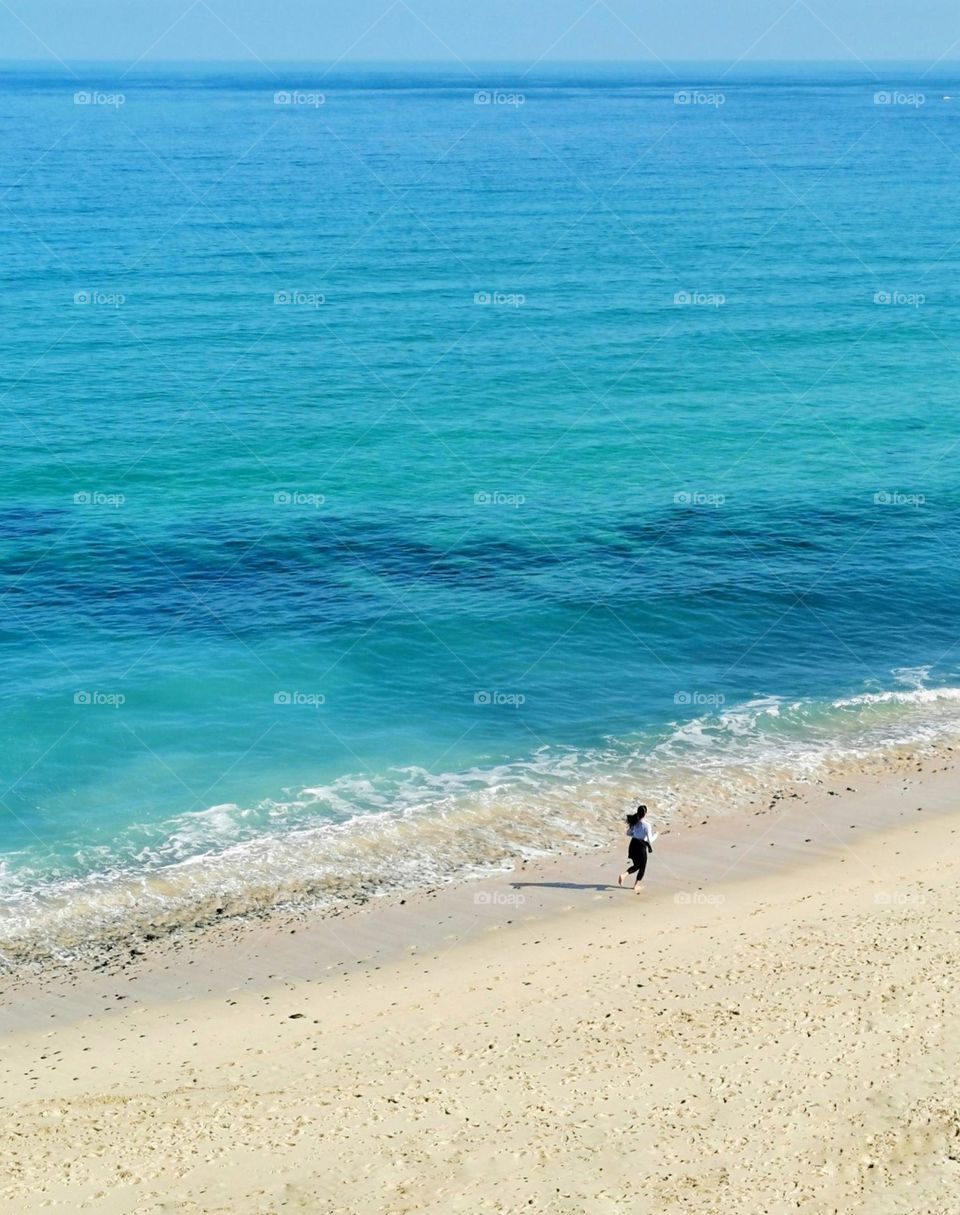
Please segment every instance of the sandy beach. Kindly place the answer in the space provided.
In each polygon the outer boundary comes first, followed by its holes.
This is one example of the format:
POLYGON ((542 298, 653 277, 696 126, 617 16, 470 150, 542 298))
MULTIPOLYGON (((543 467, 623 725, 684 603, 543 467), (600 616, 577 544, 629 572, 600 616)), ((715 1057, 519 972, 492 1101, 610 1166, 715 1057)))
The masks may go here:
POLYGON ((660 836, 639 898, 616 887, 620 845, 604 850, 323 920, 236 926, 94 971, 6 980, 2 1091, 2 1209, 11 1211, 184 1212, 552 1212, 815 1212, 940 1215, 960 1208, 960 1125, 954 1077, 957 1006, 957 772, 951 762, 927 759, 850 787, 823 786, 763 810, 660 836))

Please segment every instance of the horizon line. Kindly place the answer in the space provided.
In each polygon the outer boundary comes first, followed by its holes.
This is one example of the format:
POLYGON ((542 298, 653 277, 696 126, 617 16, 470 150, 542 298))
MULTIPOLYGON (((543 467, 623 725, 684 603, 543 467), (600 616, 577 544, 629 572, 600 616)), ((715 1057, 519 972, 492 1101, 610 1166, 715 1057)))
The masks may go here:
MULTIPOLYGON (((182 65, 213 65, 257 67, 268 64, 276 66, 321 66, 330 67, 360 65, 402 67, 427 66, 447 66, 454 69, 466 65, 512 67, 530 67, 530 60, 525 59, 405 58, 386 59, 338 58, 333 59, 299 58, 262 59, 246 57, 242 58, 173 58, 136 61, 135 66, 182 65)), ((930 60, 923 58, 899 58, 892 56, 865 58, 811 56, 791 58, 700 58, 688 57, 668 58, 658 57, 619 59, 606 58, 568 59, 546 59, 534 62, 534 66, 662 66, 670 64, 777 65, 789 66, 814 64, 849 65, 852 69, 878 63, 910 65, 924 65, 931 71, 930 60)), ((128 57, 91 58, 83 57, 69 59, 64 57, 8 58, 0 57, 0 66, 20 65, 57 67, 66 64, 130 64, 128 57)), ((960 65, 960 55, 938 60, 931 66, 960 65)))

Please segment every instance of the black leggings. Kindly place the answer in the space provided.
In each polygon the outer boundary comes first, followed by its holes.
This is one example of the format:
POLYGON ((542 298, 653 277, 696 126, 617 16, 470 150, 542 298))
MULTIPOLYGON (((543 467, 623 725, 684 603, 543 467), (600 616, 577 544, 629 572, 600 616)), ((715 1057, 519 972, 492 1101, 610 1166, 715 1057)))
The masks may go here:
POLYGON ((628 857, 631 863, 627 870, 628 874, 636 872, 636 882, 638 883, 643 879, 647 862, 648 851, 646 842, 631 838, 628 849, 628 857))

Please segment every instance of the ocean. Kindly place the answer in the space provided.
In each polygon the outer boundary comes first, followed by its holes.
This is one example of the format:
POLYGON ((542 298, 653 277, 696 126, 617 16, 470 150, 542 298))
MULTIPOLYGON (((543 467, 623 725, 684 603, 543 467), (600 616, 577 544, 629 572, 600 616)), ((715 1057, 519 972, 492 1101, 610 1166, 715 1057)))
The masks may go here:
POLYGON ((0 70, 0 328, 2 740, 0 782, 0 955, 13 962, 288 903, 322 904, 454 880, 533 855, 610 840, 634 798, 647 799, 658 823, 739 811, 784 782, 880 763, 898 747, 933 746, 960 734, 960 491, 958 487, 960 70, 777 65, 255 68, 140 64, 0 70))

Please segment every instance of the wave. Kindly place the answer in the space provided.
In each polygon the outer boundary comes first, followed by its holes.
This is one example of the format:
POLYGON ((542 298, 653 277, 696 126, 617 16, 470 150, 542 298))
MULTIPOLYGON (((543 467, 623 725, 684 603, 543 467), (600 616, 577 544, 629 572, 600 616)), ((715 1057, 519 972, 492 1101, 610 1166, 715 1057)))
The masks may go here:
POLYGON ((418 768, 402 768, 376 776, 350 776, 254 806, 217 805, 155 825, 134 827, 110 844, 88 849, 76 859, 82 876, 48 879, 26 857, 8 856, 0 864, 0 956, 10 965, 34 959, 69 958, 88 950, 154 937, 232 916, 266 914, 284 905, 329 909, 396 891, 417 889, 469 878, 552 853, 601 846, 617 836, 620 816, 639 797, 649 803, 657 826, 743 811, 789 786, 867 771, 878 771, 960 736, 960 687, 925 687, 926 670, 894 671, 899 686, 823 702, 761 697, 670 724, 658 733, 628 740, 612 738, 595 748, 541 747, 520 762, 437 775, 418 768))

